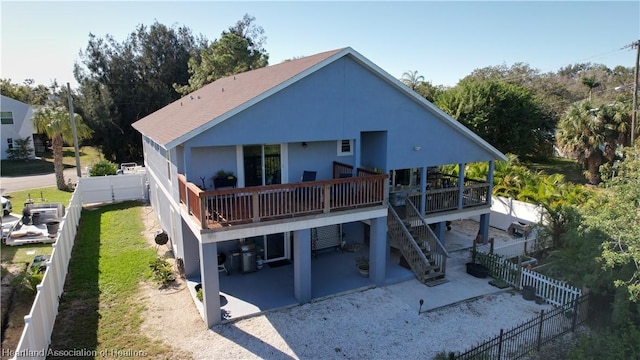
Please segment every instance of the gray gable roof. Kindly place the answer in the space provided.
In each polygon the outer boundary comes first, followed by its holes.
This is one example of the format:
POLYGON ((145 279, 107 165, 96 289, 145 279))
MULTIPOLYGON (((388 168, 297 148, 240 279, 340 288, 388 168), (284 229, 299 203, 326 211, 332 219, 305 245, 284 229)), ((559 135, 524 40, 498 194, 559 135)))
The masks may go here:
POLYGON ((475 143, 495 155, 496 159, 507 160, 503 154, 470 130, 437 107, 413 91, 353 49, 347 47, 297 59, 219 79, 147 116, 134 123, 133 127, 142 134, 165 148, 170 149, 203 132, 249 107, 265 99, 292 84, 345 56, 348 56, 377 75, 390 85, 402 91, 427 110, 475 143))

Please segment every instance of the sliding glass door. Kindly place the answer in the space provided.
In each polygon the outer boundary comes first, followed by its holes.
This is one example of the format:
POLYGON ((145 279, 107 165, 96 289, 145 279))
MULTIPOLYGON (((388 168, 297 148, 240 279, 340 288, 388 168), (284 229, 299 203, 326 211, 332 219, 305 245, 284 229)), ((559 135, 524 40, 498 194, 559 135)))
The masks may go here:
POLYGON ((245 187, 277 184, 281 184, 281 147, 278 143, 273 145, 249 145, 243 146, 243 154, 245 187))
POLYGON ((247 239, 252 241, 256 244, 257 248, 263 250, 258 253, 265 262, 269 262, 278 260, 289 259, 290 255, 290 243, 285 240, 288 236, 289 233, 279 233, 275 234, 272 234, 261 236, 252 237, 247 239))

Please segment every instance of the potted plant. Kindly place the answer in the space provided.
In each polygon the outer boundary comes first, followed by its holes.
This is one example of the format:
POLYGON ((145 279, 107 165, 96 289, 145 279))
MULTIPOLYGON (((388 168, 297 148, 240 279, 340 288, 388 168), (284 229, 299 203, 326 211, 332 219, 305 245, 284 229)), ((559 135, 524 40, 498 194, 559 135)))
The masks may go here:
POLYGON ((220 169, 213 178, 214 188, 219 189, 217 188, 230 187, 236 187, 237 182, 237 178, 233 172, 227 171, 220 169))
POLYGON ((367 257, 361 256, 362 257, 357 257, 355 261, 361 276, 366 277, 370 276, 369 275, 369 260, 367 257))
POLYGON ((474 240, 472 250, 472 258, 470 263, 466 263, 466 272, 469 274, 478 278, 486 278, 489 273, 489 269, 483 265, 476 262, 477 255, 477 251, 476 247, 478 242, 474 240))

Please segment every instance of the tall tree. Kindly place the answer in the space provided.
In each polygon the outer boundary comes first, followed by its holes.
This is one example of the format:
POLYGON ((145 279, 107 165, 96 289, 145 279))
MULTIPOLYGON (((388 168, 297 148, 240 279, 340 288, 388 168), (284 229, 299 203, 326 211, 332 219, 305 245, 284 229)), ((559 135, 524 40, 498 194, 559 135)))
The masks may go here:
POLYGON ((475 80, 466 80, 460 82, 456 87, 445 91, 436 98, 436 105, 504 153, 510 152, 520 157, 547 157, 549 153, 543 153, 540 144, 551 143, 553 134, 553 120, 546 115, 538 98, 528 89, 519 85, 490 80, 479 81, 475 80))
POLYGON ((188 69, 190 76, 187 85, 179 85, 185 83, 175 83, 174 87, 180 94, 185 95, 198 89, 220 78, 231 75, 268 66, 268 54, 263 47, 265 40, 263 28, 255 24, 255 17, 246 15, 227 31, 223 32, 220 39, 216 40, 207 48, 202 51, 199 55, 188 60, 188 69))
MULTIPOLYGON (((18 101, 32 105, 44 105, 48 100, 48 96, 50 92, 48 88, 42 84, 36 85, 33 79, 26 79, 22 84, 12 83, 10 79, 0 79, 0 93, 3 95, 18 101)), ((52 87, 57 87, 57 83, 53 82, 52 87)))
POLYGON ((617 158, 620 146, 623 146, 629 132, 626 111, 626 107, 622 104, 615 103, 606 105, 595 109, 589 101, 582 102, 573 104, 558 124, 556 135, 557 144, 559 148, 578 160, 583 166, 587 180, 592 184, 600 183, 600 165, 607 163, 612 164, 617 158))
MULTIPOLYGON (((54 161, 54 170, 56 178, 56 182, 58 190, 65 190, 67 186, 64 179, 63 168, 63 154, 62 149, 64 143, 68 143, 73 144, 74 140, 73 133, 73 129, 69 111, 61 106, 54 107, 52 106, 45 106, 36 110, 33 120, 34 127, 38 132, 47 135, 52 141, 52 146, 54 161)), ((76 129, 77 136, 79 141, 91 137, 91 131, 86 125, 79 115, 75 115, 76 129)))
POLYGON ((94 143, 100 146, 106 159, 119 162, 136 160, 142 158, 142 146, 140 136, 131 126, 133 122, 165 106, 180 97, 173 87, 174 83, 186 83, 189 78, 187 63, 191 57, 197 57, 200 50, 206 45, 206 40, 194 37, 187 27, 170 28, 157 22, 150 26, 140 25, 121 44, 109 35, 101 39, 90 33, 86 50, 80 53, 81 62, 75 65, 75 76, 80 86, 76 104, 77 110, 95 132, 94 143))

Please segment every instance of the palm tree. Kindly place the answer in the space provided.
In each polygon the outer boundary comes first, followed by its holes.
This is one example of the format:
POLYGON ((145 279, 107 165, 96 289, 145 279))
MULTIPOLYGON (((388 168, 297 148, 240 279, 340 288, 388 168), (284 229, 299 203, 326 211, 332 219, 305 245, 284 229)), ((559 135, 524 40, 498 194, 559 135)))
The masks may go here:
POLYGON ((590 102, 586 102, 574 103, 558 123, 558 128, 556 134, 556 139, 559 147, 573 156, 578 160, 586 170, 586 176, 588 181, 593 184, 597 184, 600 180, 599 173, 599 167, 603 162, 603 153, 600 147, 605 143, 602 122, 596 115, 597 109, 592 109, 590 102))
POLYGON ((592 90, 595 88, 600 86, 600 83, 596 81, 595 77, 586 77, 582 78, 582 84, 586 86, 588 89, 588 101, 590 102, 592 99, 592 90))
POLYGON ((401 81, 410 88, 415 91, 418 86, 423 82, 425 81, 424 76, 420 75, 418 75, 418 71, 417 70, 411 71, 412 70, 405 72, 402 76, 401 81))
MULTIPOLYGON (((67 186, 64 179, 63 168, 63 143, 74 143, 72 126, 69 111, 63 107, 54 107, 46 106, 36 110, 33 120, 34 127, 38 133, 44 134, 51 139, 54 159, 54 169, 56 177, 56 182, 58 190, 65 190, 67 186)), ((91 135, 91 131, 78 115, 75 115, 76 129, 78 140, 86 139, 91 135)))

